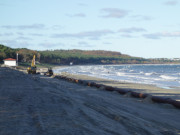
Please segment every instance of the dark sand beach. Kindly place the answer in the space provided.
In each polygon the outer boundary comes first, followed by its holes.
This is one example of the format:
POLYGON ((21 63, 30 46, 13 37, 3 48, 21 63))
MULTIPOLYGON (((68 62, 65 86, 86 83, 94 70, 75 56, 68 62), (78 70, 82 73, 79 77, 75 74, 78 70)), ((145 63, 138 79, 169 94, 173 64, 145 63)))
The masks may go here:
MULTIPOLYGON (((50 77, 39 75, 29 75, 20 71, 8 68, 0 68, 0 134, 5 135, 55 135, 59 134, 64 135, 127 135, 176 135, 180 134, 180 110, 171 105, 154 103, 147 99, 141 99, 128 97, 127 95, 121 95, 114 92, 103 91, 96 88, 81 85, 50 77)), ((125 88, 130 87, 136 89, 139 87, 142 90, 148 90, 156 91, 157 89, 153 86, 146 86, 138 84, 137 85, 125 83, 119 84, 105 81, 111 85, 120 85, 125 88)), ((179 96, 178 93, 174 93, 174 97, 179 96)), ((85 78, 90 80, 95 78, 86 77, 85 78)), ((103 82, 104 80, 96 80, 103 82)), ((163 95, 167 95, 165 91, 163 95)))
POLYGON ((112 80, 108 79, 104 79, 90 76, 77 74, 72 74, 65 72, 63 72, 55 75, 61 75, 70 78, 78 79, 79 80, 83 80, 91 82, 95 82, 96 83, 101 84, 118 88, 122 88, 127 89, 131 91, 137 92, 150 94, 151 95, 158 96, 162 97, 169 98, 179 101, 180 101, 180 89, 176 88, 168 89, 158 87, 154 85, 142 84, 140 83, 142 82, 136 83, 131 83, 119 81, 112 80))

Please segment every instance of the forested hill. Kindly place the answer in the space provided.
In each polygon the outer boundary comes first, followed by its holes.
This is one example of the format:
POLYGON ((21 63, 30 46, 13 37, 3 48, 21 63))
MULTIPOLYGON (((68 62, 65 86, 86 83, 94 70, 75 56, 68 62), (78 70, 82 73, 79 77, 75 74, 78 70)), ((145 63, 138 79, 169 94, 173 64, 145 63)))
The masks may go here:
POLYGON ((70 64, 68 63, 72 62, 75 64, 139 64, 158 63, 171 63, 173 62, 168 60, 162 59, 157 60, 153 59, 146 59, 137 57, 133 57, 128 55, 122 54, 119 52, 108 51, 100 50, 85 51, 83 50, 57 50, 49 51, 51 50, 41 51, 31 50, 24 48, 22 48, 14 49, 0 44, 0 62, 2 63, 4 58, 16 58, 16 53, 20 54, 19 55, 19 62, 31 62, 32 58, 35 53, 36 57, 36 61, 42 63, 58 64, 65 65, 70 64))
POLYGON ((75 64, 115 64, 132 63, 139 63, 144 62, 144 59, 142 58, 130 57, 132 56, 125 55, 118 52, 107 51, 99 50, 88 51, 78 50, 56 50, 52 51, 43 51, 39 52, 41 55, 41 62, 49 63, 51 62, 56 63, 67 64, 71 62, 72 62, 75 64))

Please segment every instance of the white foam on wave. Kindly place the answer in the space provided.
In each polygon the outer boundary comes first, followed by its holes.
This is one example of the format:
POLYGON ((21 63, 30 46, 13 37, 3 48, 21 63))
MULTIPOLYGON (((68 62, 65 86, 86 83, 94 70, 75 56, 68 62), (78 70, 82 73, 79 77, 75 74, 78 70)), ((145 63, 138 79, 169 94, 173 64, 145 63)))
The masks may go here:
POLYGON ((165 75, 161 75, 160 77, 167 80, 175 80, 179 78, 175 77, 165 75))
POLYGON ((150 71, 148 65, 146 69, 144 65, 141 70, 139 67, 137 69, 136 66, 135 66, 130 69, 129 70, 129 66, 103 66, 105 65, 101 66, 102 65, 98 66, 77 66, 67 67, 60 70, 55 70, 58 72, 65 72, 77 74, 82 74, 97 77, 102 78, 111 79, 119 81, 124 81, 136 83, 140 83, 151 84, 159 86, 171 86, 176 87, 180 85, 180 76, 179 78, 180 73, 178 71, 174 72, 170 72, 174 70, 166 70, 166 68, 162 69, 155 68, 151 67, 150 71))
POLYGON ((145 73, 146 76, 149 76, 153 74, 154 73, 145 73))
POLYGON ((161 75, 155 72, 148 72, 150 73, 145 73, 146 76, 152 76, 153 75, 157 76, 161 75))
POLYGON ((125 74, 126 73, 118 72, 115 74, 118 76, 124 76, 125 74))

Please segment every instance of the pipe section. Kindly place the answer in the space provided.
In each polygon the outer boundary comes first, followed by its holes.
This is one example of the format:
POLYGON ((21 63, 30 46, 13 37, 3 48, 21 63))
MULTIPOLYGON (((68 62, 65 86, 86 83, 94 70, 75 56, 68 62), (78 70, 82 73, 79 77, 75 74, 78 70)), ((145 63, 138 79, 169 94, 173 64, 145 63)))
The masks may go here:
POLYGON ((91 82, 84 80, 80 80, 72 78, 68 78, 67 76, 62 76, 62 75, 60 76, 55 76, 55 78, 60 79, 67 80, 67 81, 76 83, 81 84, 92 87, 95 87, 99 89, 100 88, 102 88, 107 91, 115 91, 123 95, 129 93, 130 93, 131 96, 137 98, 143 98, 143 99, 149 96, 149 97, 151 96, 151 100, 156 103, 161 103, 170 104, 174 106, 175 107, 180 109, 180 101, 177 101, 170 98, 168 98, 157 96, 152 96, 150 95, 145 93, 141 93, 135 92, 130 89, 122 88, 116 88, 111 86, 107 86, 102 84, 94 83, 96 82, 91 82))

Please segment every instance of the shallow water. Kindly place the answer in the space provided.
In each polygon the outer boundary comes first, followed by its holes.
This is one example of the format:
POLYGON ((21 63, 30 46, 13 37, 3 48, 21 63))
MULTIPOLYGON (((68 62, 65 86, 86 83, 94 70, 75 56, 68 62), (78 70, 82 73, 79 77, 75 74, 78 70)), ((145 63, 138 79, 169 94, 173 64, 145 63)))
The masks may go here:
POLYGON ((123 81, 135 83, 151 84, 155 85, 159 87, 171 89, 169 88, 179 88, 180 90, 180 65, 100 65, 96 66, 92 65, 94 66, 72 66, 64 68, 60 68, 53 71, 56 73, 65 72, 76 74, 79 74, 92 76, 100 78, 110 79, 118 81, 123 81))

